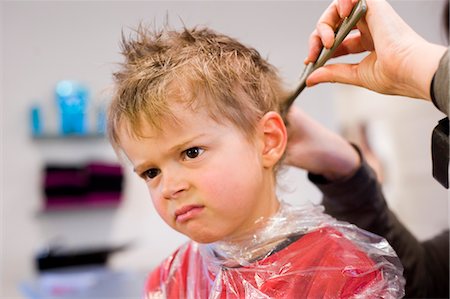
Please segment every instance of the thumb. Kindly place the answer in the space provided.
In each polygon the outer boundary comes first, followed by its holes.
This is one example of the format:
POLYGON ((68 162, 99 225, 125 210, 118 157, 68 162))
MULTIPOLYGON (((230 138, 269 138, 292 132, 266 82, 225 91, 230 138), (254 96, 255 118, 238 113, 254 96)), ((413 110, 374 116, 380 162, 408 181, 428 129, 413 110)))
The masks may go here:
POLYGON ((361 86, 361 83, 358 76, 357 70, 358 64, 331 64, 320 68, 316 70, 308 77, 306 82, 308 87, 327 82, 334 83, 340 83, 361 86))

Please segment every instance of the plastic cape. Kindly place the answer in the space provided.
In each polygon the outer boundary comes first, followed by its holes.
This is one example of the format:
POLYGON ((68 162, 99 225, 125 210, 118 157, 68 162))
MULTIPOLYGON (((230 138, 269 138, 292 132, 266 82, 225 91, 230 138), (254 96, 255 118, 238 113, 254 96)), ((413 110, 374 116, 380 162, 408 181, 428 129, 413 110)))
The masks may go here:
POLYGON ((208 244, 201 244, 191 241, 182 246, 151 273, 146 286, 146 298, 196 298, 317 298, 401 298, 404 294, 404 280, 402 274, 403 269, 395 253, 385 239, 346 223, 340 222, 325 214, 322 206, 305 205, 301 206, 293 206, 283 203, 275 216, 261 221, 259 229, 237 242, 220 241, 208 244))

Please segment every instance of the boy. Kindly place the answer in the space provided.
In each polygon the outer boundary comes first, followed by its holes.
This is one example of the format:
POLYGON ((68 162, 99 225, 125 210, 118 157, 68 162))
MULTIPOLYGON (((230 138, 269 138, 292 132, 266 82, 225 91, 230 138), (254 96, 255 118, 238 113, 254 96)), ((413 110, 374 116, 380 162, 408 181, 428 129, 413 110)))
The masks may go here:
POLYGON ((135 38, 123 43, 123 53, 126 59, 122 69, 116 75, 117 91, 109 111, 109 137, 116 150, 124 154, 133 166, 136 173, 146 181, 155 209, 166 223, 192 240, 181 247, 158 267, 149 277, 146 292, 148 298, 386 298, 400 297, 404 292, 400 266, 396 267, 391 261, 397 262, 395 254, 385 241, 364 233, 349 225, 342 224, 323 214, 321 207, 306 206, 297 209, 279 201, 276 195, 276 170, 285 150, 287 139, 286 128, 279 114, 279 103, 287 94, 275 69, 254 50, 246 47, 235 40, 207 29, 185 29, 178 32, 167 29, 161 32, 152 32, 140 27, 135 38))

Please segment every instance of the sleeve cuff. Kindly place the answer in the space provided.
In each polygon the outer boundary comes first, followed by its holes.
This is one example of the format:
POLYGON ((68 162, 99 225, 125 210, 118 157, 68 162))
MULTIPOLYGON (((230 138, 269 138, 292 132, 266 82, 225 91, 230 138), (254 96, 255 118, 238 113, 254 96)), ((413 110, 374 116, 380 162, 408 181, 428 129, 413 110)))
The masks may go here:
POLYGON ((449 79, 449 68, 448 63, 449 65, 448 48, 440 60, 439 66, 436 72, 433 77, 430 87, 430 92, 431 98, 433 103, 437 108, 448 116, 449 114, 449 96, 450 92, 449 79))
POLYGON ((371 197, 366 195, 369 189, 373 193, 374 187, 378 188, 378 182, 375 173, 365 160, 360 150, 356 145, 352 144, 352 145, 357 151, 361 160, 361 164, 358 170, 351 176, 342 180, 336 181, 328 181, 324 176, 308 173, 308 177, 311 182, 315 184, 324 195, 324 201, 326 201, 326 205, 334 210, 347 209, 350 207, 355 208, 368 204, 373 204, 371 197))

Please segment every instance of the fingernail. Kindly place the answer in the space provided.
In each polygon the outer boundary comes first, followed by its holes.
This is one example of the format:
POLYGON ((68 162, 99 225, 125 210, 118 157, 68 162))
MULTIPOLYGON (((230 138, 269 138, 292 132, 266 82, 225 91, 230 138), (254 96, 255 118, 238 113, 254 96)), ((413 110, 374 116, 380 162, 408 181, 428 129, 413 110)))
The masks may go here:
POLYGON ((338 13, 340 18, 343 18, 342 13, 343 9, 342 6, 343 4, 339 2, 338 3, 338 8, 337 6, 338 13))

